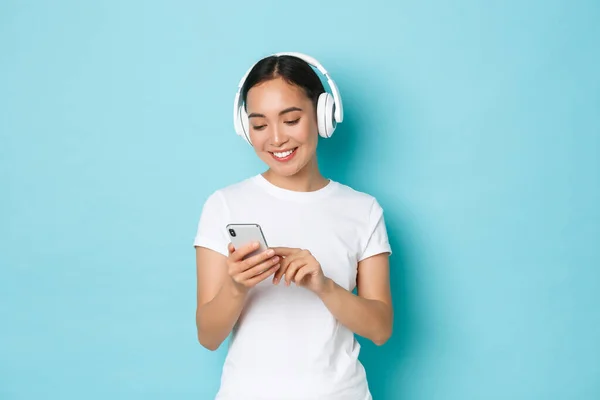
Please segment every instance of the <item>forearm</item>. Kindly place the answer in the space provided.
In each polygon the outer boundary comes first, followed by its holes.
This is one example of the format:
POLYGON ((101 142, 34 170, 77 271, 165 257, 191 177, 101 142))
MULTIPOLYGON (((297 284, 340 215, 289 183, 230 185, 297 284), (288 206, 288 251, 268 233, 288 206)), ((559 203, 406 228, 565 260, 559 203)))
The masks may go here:
POLYGON ((227 337, 230 333, 238 319, 243 308, 246 295, 234 289, 232 284, 226 281, 221 287, 216 296, 210 301, 204 304, 197 309, 196 316, 196 322, 199 342, 205 347, 210 350, 216 350, 227 337))
POLYGON ((391 337, 393 316, 391 307, 382 301, 366 299, 358 296, 338 285, 331 279, 327 278, 326 288, 319 296, 329 310, 338 321, 356 334, 369 339, 379 346, 383 344, 391 337))

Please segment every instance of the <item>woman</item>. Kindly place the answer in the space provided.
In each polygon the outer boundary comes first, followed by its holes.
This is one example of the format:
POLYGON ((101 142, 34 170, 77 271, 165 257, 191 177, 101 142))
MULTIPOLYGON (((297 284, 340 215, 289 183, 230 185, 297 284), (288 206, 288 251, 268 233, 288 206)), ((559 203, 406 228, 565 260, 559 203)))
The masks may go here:
MULTIPOLYGON (((239 99, 243 107, 238 128, 268 168, 265 172, 218 190, 205 201, 195 240, 197 263, 197 326, 199 342, 213 351, 232 333, 217 400, 371 399, 365 371, 358 359, 360 347, 353 334, 367 338, 379 345, 386 342, 392 331, 392 307, 389 283, 389 261, 390 249, 382 209, 374 197, 324 177, 319 170, 316 152, 319 136, 330 136, 341 113, 341 102, 336 110, 329 104, 335 96, 327 95, 318 75, 305 60, 325 71, 313 58, 293 53, 297 55, 273 55, 259 61, 242 80, 239 99), (260 225, 271 248, 249 258, 243 258, 257 248, 255 243, 234 249, 225 226, 230 223, 256 223, 260 225)), ((337 89, 329 80, 338 103, 337 89)))

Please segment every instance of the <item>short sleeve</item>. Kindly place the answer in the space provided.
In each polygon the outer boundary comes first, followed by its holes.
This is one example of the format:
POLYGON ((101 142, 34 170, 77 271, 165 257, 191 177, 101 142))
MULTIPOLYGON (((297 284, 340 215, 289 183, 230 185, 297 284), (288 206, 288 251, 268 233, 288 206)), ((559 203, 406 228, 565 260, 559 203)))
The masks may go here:
POLYGON ((375 199, 371 208, 369 220, 368 229, 365 233, 366 239, 362 242, 365 243, 363 251, 358 260, 361 261, 372 256, 383 253, 392 253, 389 241, 382 208, 375 199))
POLYGON ((221 193, 217 191, 212 194, 204 203, 197 228, 197 232, 194 241, 194 246, 203 247, 213 250, 228 257, 228 249, 229 239, 226 233, 226 228, 229 212, 224 199, 221 193))

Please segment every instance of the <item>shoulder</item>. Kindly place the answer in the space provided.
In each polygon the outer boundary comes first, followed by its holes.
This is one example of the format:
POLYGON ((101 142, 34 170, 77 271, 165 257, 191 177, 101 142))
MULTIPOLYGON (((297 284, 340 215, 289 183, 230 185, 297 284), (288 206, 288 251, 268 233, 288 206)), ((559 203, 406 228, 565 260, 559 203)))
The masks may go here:
POLYGON ((250 177, 242 180, 238 181, 217 189, 212 192, 208 197, 207 201, 217 201, 226 202, 229 198, 236 197, 240 195, 246 194, 253 189, 253 181, 256 177, 250 177))
POLYGON ((203 220, 222 219, 228 219, 236 204, 240 204, 239 199, 247 199, 252 186, 251 182, 253 178, 247 178, 220 188, 214 189, 205 196, 201 209, 201 223, 203 220))
POLYGON ((338 183, 338 189, 336 193, 340 200, 351 203, 355 207, 366 208, 370 209, 375 208, 380 208, 379 202, 375 196, 369 193, 362 191, 356 189, 346 184, 338 183))

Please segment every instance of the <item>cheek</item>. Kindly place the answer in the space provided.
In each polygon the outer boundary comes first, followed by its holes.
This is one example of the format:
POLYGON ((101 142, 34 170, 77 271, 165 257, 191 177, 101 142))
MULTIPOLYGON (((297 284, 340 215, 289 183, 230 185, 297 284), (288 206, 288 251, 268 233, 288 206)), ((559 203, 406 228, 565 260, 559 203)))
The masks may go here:
POLYGON ((249 135, 253 146, 257 148, 261 148, 265 143, 268 137, 264 132, 265 131, 255 131, 254 129, 250 129, 249 135))
POLYGON ((293 131, 294 139, 298 142, 303 144, 307 144, 311 145, 317 142, 318 138, 318 133, 316 123, 312 121, 306 121, 299 124, 295 126, 293 131))

